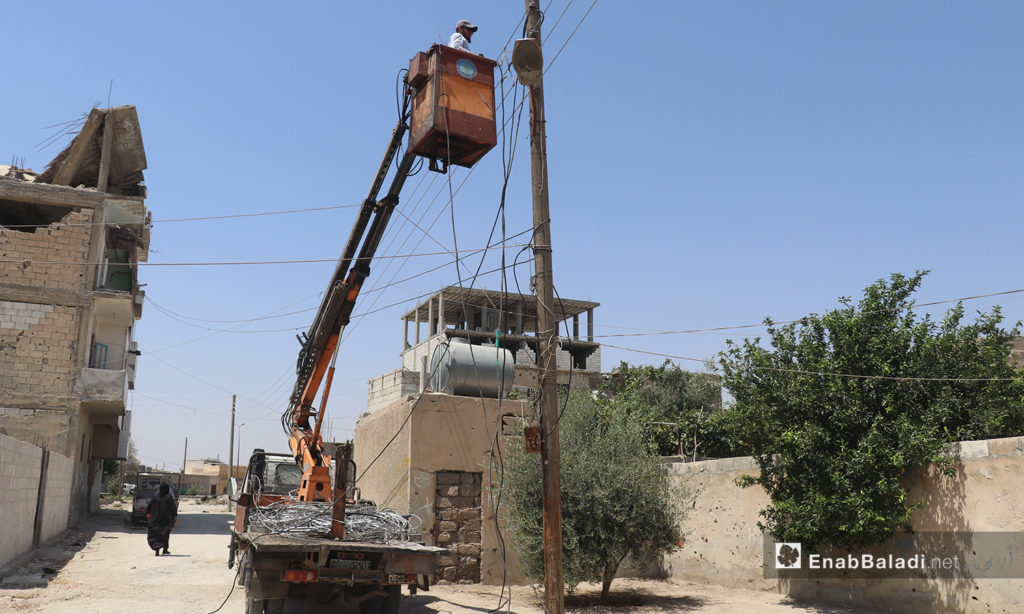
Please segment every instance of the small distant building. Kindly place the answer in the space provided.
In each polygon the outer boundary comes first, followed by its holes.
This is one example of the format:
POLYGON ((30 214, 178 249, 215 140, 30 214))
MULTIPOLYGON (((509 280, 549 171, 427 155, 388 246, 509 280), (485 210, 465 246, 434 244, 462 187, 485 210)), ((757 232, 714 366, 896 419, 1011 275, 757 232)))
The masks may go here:
POLYGON ((229 466, 218 460, 202 459, 204 460, 186 460, 182 480, 182 491, 187 492, 191 491, 198 495, 214 496, 225 493, 228 483, 229 466))
MULTIPOLYGON (((498 486, 499 435, 522 436, 524 425, 537 423, 532 400, 538 387, 536 297, 449 286, 434 294, 403 316, 404 330, 402 367, 370 380, 368 407, 356 424, 354 458, 361 477, 359 484, 363 497, 403 513, 415 514, 422 522, 420 529, 425 543, 448 547, 452 553, 440 560, 436 579, 452 582, 502 584, 506 568, 518 582, 518 556, 509 535, 503 535, 506 546, 503 563, 498 532, 504 533, 505 521, 497 517, 490 501, 498 486), (447 368, 439 358, 455 344, 469 343, 477 354, 476 377, 503 377, 511 370, 513 380, 504 388, 487 381, 478 389, 501 390, 490 397, 439 392, 440 370, 447 368), (510 356, 515 365, 501 365, 510 356)), ((558 337, 558 382, 565 386, 596 388, 602 382, 599 344, 594 340, 594 302, 566 299, 557 303, 556 319, 563 334, 558 337), (586 326, 581 335, 582 316, 586 326)))

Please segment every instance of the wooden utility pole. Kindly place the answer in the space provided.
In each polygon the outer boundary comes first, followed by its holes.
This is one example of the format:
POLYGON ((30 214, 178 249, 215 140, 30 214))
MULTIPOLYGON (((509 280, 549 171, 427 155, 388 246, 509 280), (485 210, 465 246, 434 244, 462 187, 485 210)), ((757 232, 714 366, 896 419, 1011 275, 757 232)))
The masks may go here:
POLYGON ((178 495, 180 498, 181 492, 182 480, 184 475, 187 462, 187 453, 188 439, 186 436, 184 446, 183 463, 181 473, 179 473, 178 488, 178 495))
MULTIPOLYGON (((228 475, 228 488, 230 488, 231 480, 233 477, 234 467, 233 469, 234 449, 234 432, 236 395, 232 395, 232 401, 231 416, 230 435, 229 454, 227 460, 229 470, 228 475)), ((229 512, 232 505, 229 492, 227 507, 229 512)))
MULTIPOLYGON (((558 323, 555 316, 554 305, 546 143, 545 117, 542 72, 530 80, 530 125, 532 190, 534 226, 533 247, 535 261, 537 306, 538 363, 541 372, 540 393, 541 414, 540 419, 543 493, 544 565, 545 573, 545 601, 547 614, 564 614, 560 493, 560 450, 558 420, 556 337, 558 323)), ((527 13, 526 36, 536 41, 538 57, 541 43, 541 14, 536 0, 525 0, 527 13)))

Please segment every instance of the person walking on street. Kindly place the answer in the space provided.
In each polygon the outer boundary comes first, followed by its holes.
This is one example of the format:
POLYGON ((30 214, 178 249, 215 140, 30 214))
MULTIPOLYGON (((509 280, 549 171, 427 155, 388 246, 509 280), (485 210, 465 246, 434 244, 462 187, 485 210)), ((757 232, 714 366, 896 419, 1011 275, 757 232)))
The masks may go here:
POLYGON ((472 36, 479 28, 467 20, 459 20, 456 25, 456 31, 451 35, 448 46, 465 51, 470 52, 470 43, 472 36))
POLYGON ((166 483, 162 483, 159 488, 159 492, 151 499, 147 507, 146 517, 148 522, 148 544, 155 552, 155 556, 160 556, 162 550, 164 555, 169 554, 169 536, 173 527, 177 525, 177 505, 175 499, 170 493, 170 486, 166 483))

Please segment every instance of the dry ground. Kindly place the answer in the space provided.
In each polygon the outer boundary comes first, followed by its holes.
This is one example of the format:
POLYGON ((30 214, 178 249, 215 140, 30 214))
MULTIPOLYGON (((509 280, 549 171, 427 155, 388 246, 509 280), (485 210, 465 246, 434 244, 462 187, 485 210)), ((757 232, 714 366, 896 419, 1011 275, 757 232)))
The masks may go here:
MULTIPOLYGON (((146 544, 145 529, 126 524, 127 509, 112 505, 27 558, 20 567, 6 570, 0 585, 0 611, 39 614, 113 614, 159 610, 171 613, 213 613, 223 602, 222 614, 243 614, 243 591, 237 588, 229 596, 235 572, 226 566, 230 516, 223 504, 200 504, 186 500, 181 507, 181 517, 170 543, 171 556, 154 557, 146 544)), ((567 611, 587 614, 692 612, 698 614, 739 614, 848 613, 856 610, 800 603, 776 594, 666 581, 619 579, 613 585, 613 604, 597 606, 598 585, 585 586, 566 599, 567 611)), ((499 608, 500 587, 477 585, 437 586, 403 600, 402 614, 483 614, 499 608)), ((514 587, 510 609, 506 604, 500 609, 520 614, 544 614, 537 597, 530 587, 514 587)), ((329 607, 289 601, 285 613, 346 612, 336 605, 329 607)))

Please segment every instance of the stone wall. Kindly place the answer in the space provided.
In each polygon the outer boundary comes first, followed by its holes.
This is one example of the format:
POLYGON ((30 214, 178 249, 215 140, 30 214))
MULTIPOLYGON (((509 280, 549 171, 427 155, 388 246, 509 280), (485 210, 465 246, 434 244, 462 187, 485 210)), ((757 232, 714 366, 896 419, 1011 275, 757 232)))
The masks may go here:
POLYGON ((437 473, 435 477, 436 485, 434 543, 441 547, 450 548, 451 554, 440 558, 438 563, 437 580, 462 583, 479 583, 481 579, 482 507, 482 473, 446 471, 437 473))
MULTIPOLYGON (((775 590, 797 598, 898 612, 957 612, 965 614, 1024 611, 1024 583, 1019 579, 997 579, 975 578, 968 580, 920 579, 767 579, 763 571, 763 537, 757 526, 760 512, 770 501, 761 487, 740 488, 735 481, 739 476, 759 471, 752 458, 746 457, 667 465, 673 479, 686 480, 695 491, 695 502, 683 527, 686 534, 685 547, 664 558, 659 572, 672 578, 757 590, 775 590)), ((904 479, 912 500, 923 504, 911 517, 911 528, 917 532, 1018 532, 1024 529, 1024 437, 957 443, 951 448, 957 472, 955 477, 946 477, 930 465, 904 479)))

